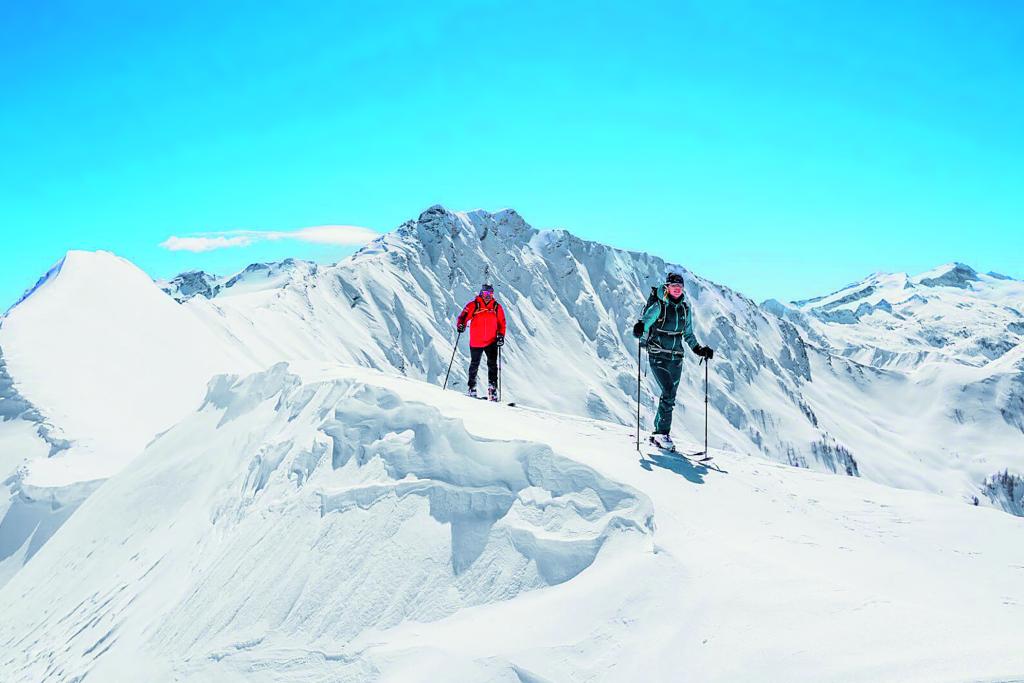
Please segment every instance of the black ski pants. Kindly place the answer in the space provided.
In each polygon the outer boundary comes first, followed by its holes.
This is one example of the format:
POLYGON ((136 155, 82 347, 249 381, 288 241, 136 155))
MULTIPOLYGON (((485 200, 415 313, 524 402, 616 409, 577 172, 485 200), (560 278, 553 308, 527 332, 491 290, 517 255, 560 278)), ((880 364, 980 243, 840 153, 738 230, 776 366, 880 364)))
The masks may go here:
POLYGON ((487 362, 488 383, 493 386, 497 386, 498 372, 497 361, 498 349, 496 341, 485 347, 471 347, 471 360, 468 373, 468 387, 471 389, 475 388, 477 381, 477 375, 482 355, 486 352, 487 362))
POLYGON ((654 423, 654 434, 670 434, 676 396, 681 377, 683 360, 682 356, 663 352, 661 353, 649 353, 649 360, 651 371, 661 390, 661 394, 654 423))

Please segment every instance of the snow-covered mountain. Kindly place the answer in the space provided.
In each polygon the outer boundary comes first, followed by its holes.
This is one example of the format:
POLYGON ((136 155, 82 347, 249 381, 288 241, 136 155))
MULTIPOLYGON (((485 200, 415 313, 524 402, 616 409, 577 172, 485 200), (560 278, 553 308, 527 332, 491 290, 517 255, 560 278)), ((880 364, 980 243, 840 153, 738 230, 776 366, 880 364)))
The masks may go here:
POLYGON ((918 275, 880 273, 831 294, 785 305, 773 300, 765 303, 765 308, 793 323, 805 338, 836 355, 895 374, 905 387, 882 401, 869 403, 879 425, 890 423, 898 428, 892 436, 902 448, 926 460, 938 459, 934 468, 969 469, 972 481, 983 481, 981 493, 1003 509, 1020 515, 1024 497, 1024 344, 1024 283, 996 273, 982 274, 962 263, 950 263, 918 275))
POLYGON ((915 681, 1013 680, 1023 671, 1024 529, 1018 518, 937 496, 783 466, 757 457, 715 451, 724 473, 657 456, 639 463, 624 425, 476 401, 422 382, 347 366, 295 362, 242 378, 223 377, 212 383, 201 408, 162 435, 87 501, 29 564, 0 591, 0 679, 7 681, 246 681, 425 682, 750 680, 915 681))
MULTIPOLYGON (((435 206, 332 267, 293 260, 251 266, 229 277, 193 271, 159 283, 113 254, 70 252, 0 320, 0 467, 10 496, 0 500, 0 612, 0 680, 17 680, 422 680, 677 680, 682 662, 708 680, 736 680, 755 668, 778 680, 948 680, 1008 678, 1024 666, 1011 652, 1020 636, 1021 519, 966 504, 1024 513, 1024 348, 1020 321, 1024 283, 953 264, 919 276, 877 275, 824 298, 763 305, 655 256, 610 248, 558 230, 535 230, 512 210, 459 212, 435 206), (710 442, 728 475, 665 460, 638 462, 630 437, 636 409, 637 343, 628 333, 648 292, 670 268, 684 272, 698 339, 717 349, 710 370, 710 442), (520 407, 494 406, 463 398, 466 339, 460 341, 449 393, 439 390, 452 352, 454 317, 485 280, 494 284, 510 320, 502 367, 504 393, 520 407)), ((704 437, 703 369, 691 355, 686 362, 675 427, 677 441, 694 446, 704 437)), ((653 379, 641 374, 643 420, 649 425, 656 392, 653 379)))
POLYGON ((0 321, 0 473, 9 494, 0 498, 0 584, 18 570, 97 486, 136 456, 156 434, 168 428, 197 406, 212 373, 257 369, 229 349, 223 347, 203 323, 161 292, 147 275, 128 262, 107 253, 68 252, 0 321))
MULTIPOLYGON (((510 336, 503 355, 506 396, 528 405, 627 424, 635 421, 636 345, 628 331, 648 292, 670 267, 686 273, 688 297, 695 307, 697 337, 718 350, 710 372, 711 443, 743 452, 756 450, 782 462, 824 471, 864 476, 889 485, 941 492, 968 501, 992 502, 1011 512, 1005 496, 991 496, 991 478, 999 472, 1019 472, 1024 454, 1020 327, 1016 308, 1024 283, 997 276, 979 275, 956 263, 918 277, 878 276, 828 297, 787 307, 770 301, 761 307, 740 294, 651 255, 617 250, 558 230, 536 231, 513 211, 460 213, 434 207, 335 266, 321 267, 292 261, 251 267, 224 282, 210 298, 191 296, 184 305, 248 349, 259 365, 285 359, 340 360, 440 383, 450 357, 454 317, 483 281, 493 281, 510 317, 510 336), (937 335, 951 341, 935 355, 937 335), (897 317, 884 311, 895 304, 897 317), (870 316, 864 306, 879 308, 870 316)), ((703 427, 703 377, 695 358, 689 357, 679 403, 679 423, 693 434, 703 427)), ((657 391, 652 378, 643 377, 643 418, 648 424, 657 391)), ((463 388, 464 347, 455 362, 454 388, 463 388)), ((184 292, 164 285, 180 299, 184 292)))
MULTIPOLYGON (((630 425, 635 419, 637 346, 628 331, 649 291, 669 267, 685 272, 699 339, 718 350, 710 369, 710 442, 737 452, 758 452, 791 465, 865 477, 888 485, 937 492, 1015 512, 1021 509, 1021 463, 1024 458, 1024 361, 1019 312, 1024 283, 953 264, 919 276, 877 275, 834 294, 790 305, 754 301, 651 255, 624 251, 580 239, 562 230, 534 230, 513 210, 460 212, 435 206, 332 267, 293 260, 252 266, 224 278, 195 271, 156 284, 131 264, 112 255, 72 252, 6 315, 0 326, 5 394, 0 399, 1 457, 11 493, 6 510, 29 506, 46 516, 89 492, 196 405, 212 373, 253 371, 286 360, 314 360, 359 365, 440 384, 451 356, 454 317, 483 281, 495 283, 509 316, 509 339, 502 355, 505 398, 530 406, 630 425)), ((689 356, 677 410, 679 431, 695 434, 704 430, 702 368, 689 356)), ((31 515, 18 533, 0 536, 0 564, 8 575, 46 539, 31 515)), ((653 377, 642 378, 642 414, 648 425, 657 393, 653 377)), ((464 389, 466 341, 462 340, 450 385, 464 389)))
MULTIPOLYGON (((998 274, 980 274, 964 264, 950 263, 917 276, 879 273, 827 296, 792 303, 791 307, 802 314, 791 318, 837 353, 875 367, 913 369, 931 361, 982 366, 1007 354, 1024 340, 1024 283, 998 274)), ((768 305, 785 314, 776 301, 768 305)))

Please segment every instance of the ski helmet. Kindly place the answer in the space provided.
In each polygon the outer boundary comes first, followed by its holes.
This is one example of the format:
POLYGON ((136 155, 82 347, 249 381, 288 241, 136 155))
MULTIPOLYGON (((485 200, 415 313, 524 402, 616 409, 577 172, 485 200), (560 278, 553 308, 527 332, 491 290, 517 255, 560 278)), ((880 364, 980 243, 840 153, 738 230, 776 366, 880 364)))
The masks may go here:
POLYGON ((674 272, 672 272, 667 275, 666 280, 666 284, 684 284, 683 278, 681 274, 674 272))
POLYGON ((488 284, 483 284, 480 289, 481 293, 485 292, 489 292, 493 294, 494 289, 492 285, 488 284))

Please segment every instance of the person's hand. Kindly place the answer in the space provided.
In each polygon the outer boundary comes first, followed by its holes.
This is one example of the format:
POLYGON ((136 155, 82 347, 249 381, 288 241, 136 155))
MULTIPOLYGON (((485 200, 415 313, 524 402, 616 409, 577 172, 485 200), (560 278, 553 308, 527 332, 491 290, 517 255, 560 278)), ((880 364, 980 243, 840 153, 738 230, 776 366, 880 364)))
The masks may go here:
POLYGON ((644 323, 641 321, 637 321, 634 325, 632 331, 633 336, 638 339, 642 337, 644 332, 644 323))
POLYGON ((457 331, 458 333, 462 333, 466 330, 466 325, 464 324, 458 324, 457 327, 457 331))
POLYGON ((499 333, 496 337, 496 345, 501 348, 504 344, 505 340, 504 335, 500 334, 499 333))
POLYGON ((697 355, 708 360, 712 359, 714 356, 714 350, 708 346, 704 346, 698 345, 694 350, 697 355))

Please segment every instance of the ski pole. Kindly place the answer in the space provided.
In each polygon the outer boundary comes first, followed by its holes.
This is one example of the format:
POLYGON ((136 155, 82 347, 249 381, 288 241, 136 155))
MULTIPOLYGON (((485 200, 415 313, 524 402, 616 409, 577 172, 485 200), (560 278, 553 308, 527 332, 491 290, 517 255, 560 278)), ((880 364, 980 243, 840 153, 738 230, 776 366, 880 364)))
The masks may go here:
POLYGON ((501 400, 501 375, 502 365, 501 360, 502 352, 502 348, 500 345, 497 347, 498 355, 497 359, 498 363, 497 392, 497 397, 499 403, 501 400))
POLYGON ((460 331, 458 334, 455 344, 454 344, 452 356, 450 361, 444 382, 443 389, 446 389, 449 376, 450 372, 461 336, 462 332, 460 331))
POLYGON ((640 451, 640 406, 641 384, 641 367, 642 363, 641 358, 641 341, 638 337, 638 359, 637 382, 637 440, 636 445, 637 451, 640 451))
POLYGON ((709 403, 708 394, 708 374, 710 362, 710 359, 705 358, 701 360, 705 365, 705 441, 704 439, 705 446, 704 453, 707 457, 710 455, 708 451, 708 401, 709 403))

